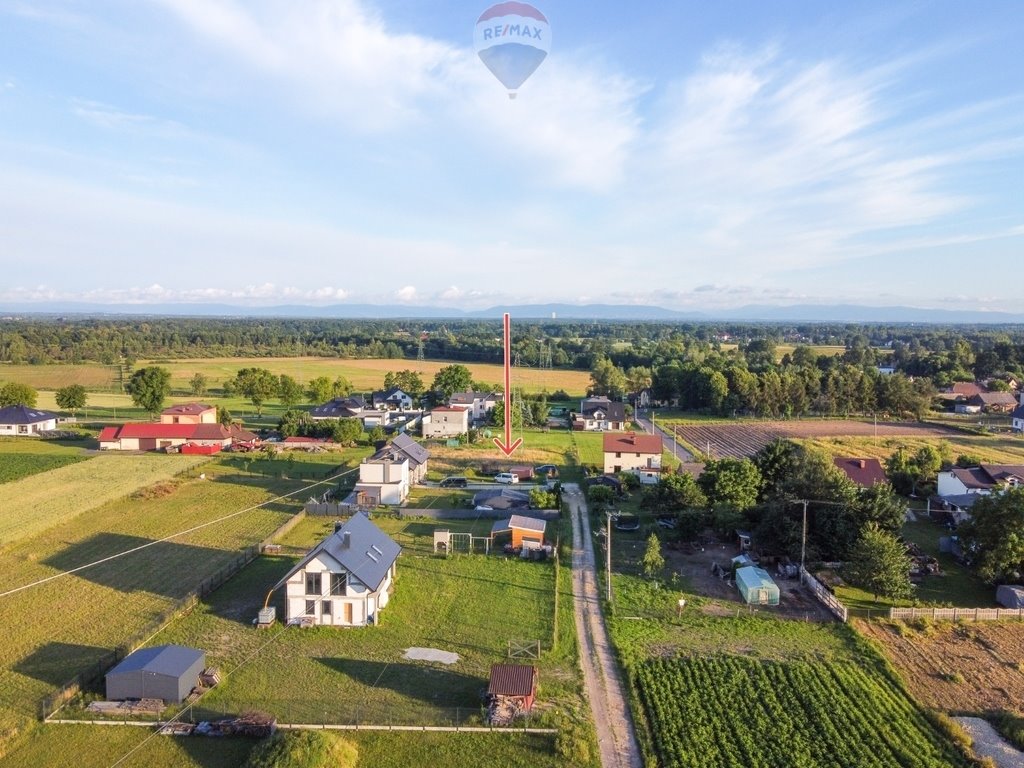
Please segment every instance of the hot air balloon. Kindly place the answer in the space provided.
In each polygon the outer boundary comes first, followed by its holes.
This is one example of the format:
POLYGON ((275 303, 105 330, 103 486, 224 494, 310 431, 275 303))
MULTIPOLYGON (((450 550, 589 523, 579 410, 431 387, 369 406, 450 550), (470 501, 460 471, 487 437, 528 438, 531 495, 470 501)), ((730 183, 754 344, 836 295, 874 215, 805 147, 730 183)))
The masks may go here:
POLYGON ((545 59, 550 49, 550 27, 546 18, 540 11, 528 4, 520 2, 503 2, 492 6, 482 13, 477 22, 474 33, 475 48, 482 62, 509 91, 509 99, 515 99, 516 92, 545 59))

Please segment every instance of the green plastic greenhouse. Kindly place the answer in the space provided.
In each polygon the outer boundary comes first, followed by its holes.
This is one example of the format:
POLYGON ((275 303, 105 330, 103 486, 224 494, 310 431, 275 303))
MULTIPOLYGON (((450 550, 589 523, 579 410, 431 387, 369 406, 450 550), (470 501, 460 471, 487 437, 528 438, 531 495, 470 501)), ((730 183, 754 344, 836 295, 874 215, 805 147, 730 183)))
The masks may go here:
POLYGON ((750 566, 737 569, 735 574, 736 584, 746 603, 758 605, 778 605, 780 594, 778 587, 766 571, 757 567, 750 566))

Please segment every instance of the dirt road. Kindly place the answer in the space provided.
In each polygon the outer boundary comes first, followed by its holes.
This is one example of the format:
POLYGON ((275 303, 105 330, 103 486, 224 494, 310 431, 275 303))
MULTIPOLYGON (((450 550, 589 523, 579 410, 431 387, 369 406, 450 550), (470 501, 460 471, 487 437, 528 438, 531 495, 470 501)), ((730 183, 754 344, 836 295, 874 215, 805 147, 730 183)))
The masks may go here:
POLYGON ((576 485, 566 485, 566 498, 572 515, 573 531, 573 586, 575 617, 580 648, 581 665, 597 731, 603 768, 642 768, 642 761, 626 696, 624 685, 610 643, 602 614, 596 579, 595 556, 587 513, 582 493, 576 485))

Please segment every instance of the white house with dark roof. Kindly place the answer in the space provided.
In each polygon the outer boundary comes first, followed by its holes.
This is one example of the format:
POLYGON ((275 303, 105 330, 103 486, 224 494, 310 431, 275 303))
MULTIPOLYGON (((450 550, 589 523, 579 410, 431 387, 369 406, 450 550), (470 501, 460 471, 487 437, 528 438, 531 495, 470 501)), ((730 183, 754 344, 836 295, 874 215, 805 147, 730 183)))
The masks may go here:
POLYGON ((286 621, 308 617, 316 625, 356 627, 379 623, 378 613, 387 606, 394 582, 396 562, 402 548, 362 513, 356 513, 332 534, 317 545, 274 586, 274 590, 285 585, 286 621))
POLYGON ((371 456, 361 462, 359 469, 359 479, 346 503, 362 506, 399 505, 405 502, 412 486, 420 482, 426 474, 429 451, 403 432, 371 456))
POLYGON ((41 432, 57 429, 58 414, 24 405, 12 405, 0 408, 0 436, 28 436, 37 435, 41 432))
POLYGON ((1024 484, 1024 465, 1005 465, 983 464, 977 467, 967 468, 954 467, 938 473, 937 495, 944 498, 972 494, 989 494, 1008 487, 1017 487, 1024 484))
POLYGON ((1024 393, 1021 397, 1022 404, 1016 407, 1011 414, 1012 431, 1024 432, 1024 393))
POLYGON ((406 433, 400 433, 391 440, 390 445, 392 449, 408 458, 409 462, 410 482, 415 485, 422 482, 427 472, 429 456, 429 450, 406 433))
POLYGON ((572 413, 572 429, 579 431, 621 431, 625 429, 626 423, 625 407, 623 403, 612 401, 607 397, 599 396, 594 396, 581 401, 580 411, 572 413))
POLYGON ((413 409, 413 397, 396 386, 386 390, 373 392, 371 396, 372 406, 379 409, 393 409, 405 411, 413 409))
POLYGON ((320 420, 361 417, 366 404, 365 399, 360 395, 335 398, 310 410, 310 417, 314 420, 320 420))
POLYGON ((470 423, 485 420, 489 414, 504 397, 499 393, 493 392, 488 393, 471 391, 453 393, 448 401, 448 406, 468 411, 470 423))

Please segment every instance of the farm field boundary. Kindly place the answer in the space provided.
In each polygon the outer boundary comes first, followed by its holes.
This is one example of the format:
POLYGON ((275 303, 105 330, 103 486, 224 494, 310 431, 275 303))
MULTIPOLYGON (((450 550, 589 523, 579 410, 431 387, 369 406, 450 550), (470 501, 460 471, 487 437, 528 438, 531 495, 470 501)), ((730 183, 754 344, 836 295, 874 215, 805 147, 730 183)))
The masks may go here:
POLYGON ((940 608, 919 608, 913 607, 907 608, 891 607, 888 612, 888 618, 892 620, 902 620, 906 621, 924 618, 936 621, 1001 621, 1015 619, 1024 621, 1024 609, 996 608, 962 608, 958 607, 940 608))
POLYGON ((151 638, 177 619, 191 612, 202 598, 214 591, 256 558, 260 552, 259 547, 250 547, 229 564, 222 567, 212 576, 201 582, 197 588, 179 600, 176 605, 160 616, 136 635, 97 661, 93 667, 78 674, 54 693, 44 698, 39 704, 39 718, 46 722, 69 701, 85 689, 98 684, 109 669, 135 650, 145 645, 151 638))
POLYGON ((170 479, 208 461, 209 457, 180 455, 125 455, 103 454, 90 459, 5 484, 3 510, 0 514, 0 545, 4 546, 62 523, 117 499, 123 498, 147 486, 170 479))
POLYGON ((723 424, 671 424, 667 425, 681 441, 698 453, 706 453, 709 447, 712 458, 732 457, 736 458, 749 457, 776 439, 811 439, 827 437, 874 437, 882 438, 901 437, 949 437, 962 434, 958 428, 911 422, 886 422, 877 424, 852 420, 799 420, 759 422, 746 421, 723 424))
MULTIPOLYGON (((380 724, 355 724, 349 725, 301 723, 289 724, 277 722, 276 728, 286 730, 328 730, 351 731, 397 731, 406 732, 489 733, 505 734, 516 733, 555 735, 560 731, 554 728, 462 726, 419 726, 380 724)), ((51 725, 70 725, 123 726, 156 728, 164 726, 148 721, 115 721, 50 719, 46 722, 51 725)))
POLYGON ((811 590, 815 597, 838 618, 845 623, 847 622, 849 613, 847 607, 830 592, 801 565, 800 574, 803 581, 811 590))

